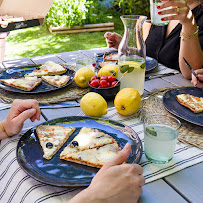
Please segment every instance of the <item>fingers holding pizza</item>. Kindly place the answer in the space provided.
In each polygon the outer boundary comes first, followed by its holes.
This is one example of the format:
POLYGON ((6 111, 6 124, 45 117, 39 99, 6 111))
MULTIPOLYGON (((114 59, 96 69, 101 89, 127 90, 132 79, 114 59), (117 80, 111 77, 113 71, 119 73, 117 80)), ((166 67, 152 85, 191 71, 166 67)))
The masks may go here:
POLYGON ((93 179, 89 187, 74 197, 70 202, 85 202, 86 198, 90 202, 95 202, 99 201, 108 202, 125 202, 127 198, 128 202, 137 202, 138 198, 142 193, 142 187, 146 181, 142 175, 143 170, 142 167, 136 164, 123 164, 126 160, 130 154, 131 148, 129 142, 113 159, 105 164, 96 175, 93 179))

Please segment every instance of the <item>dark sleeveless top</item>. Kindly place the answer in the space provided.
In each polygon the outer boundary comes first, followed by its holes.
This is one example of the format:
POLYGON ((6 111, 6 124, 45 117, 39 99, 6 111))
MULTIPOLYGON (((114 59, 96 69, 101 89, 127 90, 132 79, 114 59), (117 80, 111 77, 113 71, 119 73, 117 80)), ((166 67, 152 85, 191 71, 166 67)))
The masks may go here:
MULTIPOLYGON (((156 26, 152 25, 150 29, 149 34, 145 42, 146 44, 147 56, 149 56, 158 60, 158 62, 163 64, 170 68, 180 70, 178 61, 180 45, 180 34, 182 27, 181 23, 180 25, 179 23, 165 39, 167 28, 167 26, 156 26)), ((192 10, 194 16, 197 24, 198 27, 199 25, 199 31, 198 33, 200 44, 203 51, 203 6, 199 5, 192 10)), ((191 55, 193 54, 192 52, 191 55)))

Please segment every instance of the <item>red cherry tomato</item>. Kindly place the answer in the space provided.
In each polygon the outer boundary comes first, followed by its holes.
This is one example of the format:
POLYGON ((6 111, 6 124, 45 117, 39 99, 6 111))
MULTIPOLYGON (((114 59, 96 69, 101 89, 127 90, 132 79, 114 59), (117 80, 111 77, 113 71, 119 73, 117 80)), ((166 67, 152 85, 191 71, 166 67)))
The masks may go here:
POLYGON ((117 81, 113 81, 111 84, 111 87, 115 86, 117 83, 117 81))
POLYGON ((108 77, 106 76, 101 76, 100 80, 104 80, 108 81, 108 77))
POLYGON ((112 76, 108 76, 108 81, 111 83, 116 80, 116 78, 112 76))
POLYGON ((100 84, 101 88, 107 88, 108 87, 107 80, 100 80, 100 84))
POLYGON ((92 80, 90 84, 92 87, 97 87, 95 88, 99 87, 100 83, 99 79, 94 79, 96 80, 92 80))
POLYGON ((95 75, 96 76, 92 76, 90 80, 91 82, 96 79, 97 79, 99 78, 95 75))
POLYGON ((107 82, 107 86, 110 87, 111 87, 111 83, 109 82, 107 82))

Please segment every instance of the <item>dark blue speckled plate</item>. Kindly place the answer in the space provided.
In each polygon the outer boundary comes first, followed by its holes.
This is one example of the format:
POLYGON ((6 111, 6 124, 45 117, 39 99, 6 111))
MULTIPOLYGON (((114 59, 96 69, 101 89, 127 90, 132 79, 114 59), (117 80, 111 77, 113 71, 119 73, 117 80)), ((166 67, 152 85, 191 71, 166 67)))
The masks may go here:
POLYGON ((167 91, 163 96, 163 103, 167 110, 171 113, 191 123, 201 126, 203 126, 203 112, 199 113, 194 113, 189 109, 186 107, 185 107, 178 103, 178 102, 176 99, 176 95, 181 94, 190 94, 194 96, 203 97, 203 90, 195 87, 181 87, 183 88, 178 88, 167 91))
MULTIPOLYGON (((26 91, 9 86, 5 85, 0 82, 0 88, 12 92, 22 93, 31 94, 42 93, 51 91, 59 89, 65 87, 69 85, 73 82, 74 78, 75 71, 68 69, 67 68, 67 72, 63 74, 65 75, 69 75, 70 77, 70 78, 69 82, 65 85, 61 87, 55 87, 49 84, 44 81, 42 81, 42 83, 33 90, 31 91, 26 91)), ((41 65, 37 66, 35 65, 34 67, 30 66, 23 66, 10 69, 7 70, 1 73, 0 74, 0 79, 8 79, 12 78, 16 79, 22 77, 27 73, 29 73, 36 69, 36 68, 40 66, 41 65)))
POLYGON ((78 116, 74 116, 70 117, 67 117, 55 119, 42 124, 59 125, 76 127, 76 130, 67 141, 59 151, 55 154, 51 160, 47 160, 43 158, 43 152, 41 147, 37 136, 34 127, 27 131, 21 138, 18 143, 17 148, 17 159, 19 164, 25 172, 35 179, 44 183, 56 186, 88 186, 98 170, 97 168, 87 166, 62 160, 60 160, 60 154, 62 151, 79 132, 82 127, 89 127, 96 128, 110 135, 117 140, 119 145, 123 148, 128 141, 131 145, 131 153, 127 161, 129 163, 139 163, 142 153, 142 145, 140 140, 137 134, 129 127, 121 123, 112 120, 97 118, 78 116))
MULTIPOLYGON (((146 59, 146 72, 150 71, 154 69, 158 66, 158 63, 156 59, 152 58, 147 56, 146 59)), ((100 55, 99 53, 96 57, 96 62, 99 68, 102 68, 98 65, 100 64, 98 63, 103 61, 103 57, 104 53, 100 53, 100 55)), ((105 53, 107 55, 113 53, 118 53, 116 52, 108 52, 110 53, 105 53)))

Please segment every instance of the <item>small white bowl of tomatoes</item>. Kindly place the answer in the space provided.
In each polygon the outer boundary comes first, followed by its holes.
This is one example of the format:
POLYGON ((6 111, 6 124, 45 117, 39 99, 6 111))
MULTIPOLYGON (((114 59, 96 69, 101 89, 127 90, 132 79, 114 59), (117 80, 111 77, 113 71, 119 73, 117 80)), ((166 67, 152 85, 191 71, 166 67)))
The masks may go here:
POLYGON ((93 76, 89 82, 90 90, 93 92, 99 93, 102 96, 107 100, 109 100, 114 99, 117 93, 119 92, 120 88, 120 81, 119 81, 113 76, 100 76, 102 77, 93 76))

